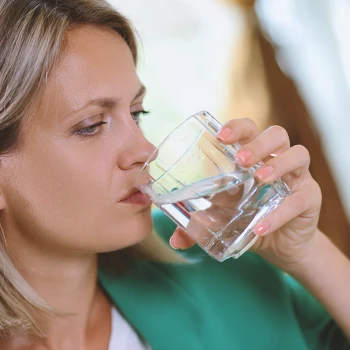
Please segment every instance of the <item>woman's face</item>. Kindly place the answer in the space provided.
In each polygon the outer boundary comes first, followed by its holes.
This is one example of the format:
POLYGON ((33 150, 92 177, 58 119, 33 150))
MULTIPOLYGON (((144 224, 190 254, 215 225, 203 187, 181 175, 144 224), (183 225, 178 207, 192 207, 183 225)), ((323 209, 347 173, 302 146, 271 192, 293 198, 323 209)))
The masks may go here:
POLYGON ((136 72, 131 52, 124 40, 112 30, 94 27, 82 27, 71 31, 67 34, 67 45, 58 65, 49 77, 42 96, 25 125, 20 148, 9 156, 1 157, 0 180, 4 201, 1 220, 9 235, 34 242, 47 249, 77 252, 98 252, 114 250, 135 244, 150 234, 152 227, 149 202, 142 203, 142 198, 135 204, 123 200, 135 191, 136 179, 142 165, 155 149, 143 136, 137 124, 137 117, 143 109, 142 104, 144 93, 136 72))

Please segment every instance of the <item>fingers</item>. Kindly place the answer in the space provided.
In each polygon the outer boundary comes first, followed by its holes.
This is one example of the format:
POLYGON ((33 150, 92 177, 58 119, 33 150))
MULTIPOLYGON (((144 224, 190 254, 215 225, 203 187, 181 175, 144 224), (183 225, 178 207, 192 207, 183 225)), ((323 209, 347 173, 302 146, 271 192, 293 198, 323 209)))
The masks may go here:
MULTIPOLYGON (((255 226, 254 231, 258 236, 264 236, 277 230, 298 216, 302 216, 306 227, 310 225, 310 220, 317 220, 318 216, 314 214, 319 212, 319 205, 321 201, 321 192, 319 187, 315 181, 306 184, 296 192, 287 197, 281 205, 275 209, 261 222, 255 226)), ((299 225, 298 230, 304 229, 299 225)))
POLYGON ((223 126, 216 136, 219 140, 226 144, 231 144, 239 141, 239 142, 243 144, 252 140, 259 135, 259 131, 255 123, 251 119, 245 118, 240 119, 235 119, 231 120, 225 124, 223 126))
MULTIPOLYGON (((302 216, 305 227, 310 226, 310 220, 317 221, 322 196, 318 184, 314 181, 308 181, 297 191, 293 193, 283 201, 283 203, 275 209, 261 222, 254 228, 254 232, 259 236, 264 236, 277 230, 291 221, 298 216, 302 216)), ((182 229, 178 227, 170 239, 170 245, 175 249, 187 249, 193 246, 196 242, 182 229)), ((303 229, 298 222, 298 229, 301 230, 303 229)))
POLYGON ((300 145, 290 148, 290 142, 289 137, 285 129, 279 126, 272 126, 260 134, 254 122, 248 119, 235 119, 225 124, 216 137, 224 143, 245 142, 244 146, 237 152, 236 157, 237 163, 245 167, 251 167, 265 159, 265 164, 256 172, 256 176, 261 182, 270 183, 281 177, 285 176, 289 173, 293 173, 294 177, 300 178, 304 174, 308 174, 308 170, 310 163, 310 155, 306 148, 300 145))
POLYGON ((279 126, 272 126, 246 144, 237 152, 236 156, 236 160, 238 164, 246 167, 251 167, 261 161, 273 155, 275 156, 280 154, 290 148, 290 142, 289 137, 285 129, 279 126))
POLYGON ((187 249, 191 247, 197 243, 194 240, 190 238, 182 228, 178 227, 174 232, 170 239, 170 244, 173 249, 187 249))
POLYGON ((287 150, 278 156, 267 161, 260 169, 256 171, 255 175, 259 181, 266 183, 271 183, 279 178, 284 176, 289 173, 293 172, 296 177, 300 177, 304 174, 309 173, 308 170, 310 163, 310 156, 308 151, 304 146, 298 145, 287 150))
MULTIPOLYGON (((259 224, 253 229, 257 235, 264 235, 277 230, 298 216, 311 220, 318 218, 315 214, 319 209, 321 195, 317 184, 312 179, 308 169, 310 164, 310 156, 306 148, 300 145, 290 147, 290 141, 286 130, 279 126, 273 126, 260 134, 258 129, 254 122, 248 119, 235 119, 225 124, 217 135, 217 139, 226 144, 231 144, 239 142, 243 145, 236 155, 236 162, 245 167, 251 167, 263 160, 267 159, 263 165, 255 173, 258 180, 265 183, 271 183, 280 178, 292 180, 288 184, 291 188, 293 193, 278 207, 274 210, 259 224)), ((182 228, 177 228, 170 240, 171 246, 176 249, 186 249, 192 246, 198 241, 203 247, 206 243, 199 240, 207 238, 195 224, 197 220, 193 220, 193 230, 186 228, 187 234, 182 228)), ((215 204, 224 209, 229 209, 234 207, 233 199, 226 194, 215 196, 215 204)), ((231 193, 233 198, 235 193, 231 193)))
POLYGON ((178 248, 185 249, 190 247, 196 243, 204 247, 208 245, 213 238, 212 232, 217 232, 230 223, 232 217, 237 216, 237 210, 233 208, 224 208, 214 204, 213 204, 205 210, 193 212, 192 211, 190 220, 186 227, 186 231, 180 228, 177 228, 170 240, 170 243, 173 248, 178 248))

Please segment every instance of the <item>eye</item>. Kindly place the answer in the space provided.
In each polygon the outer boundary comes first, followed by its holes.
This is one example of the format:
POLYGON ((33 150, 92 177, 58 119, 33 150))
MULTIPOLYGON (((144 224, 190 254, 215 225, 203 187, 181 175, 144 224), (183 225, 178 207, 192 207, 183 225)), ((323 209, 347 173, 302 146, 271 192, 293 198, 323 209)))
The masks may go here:
POLYGON ((131 112, 131 114, 133 118, 133 119, 138 126, 140 123, 140 118, 142 115, 146 115, 150 113, 149 111, 143 110, 138 110, 140 111, 131 112))
POLYGON ((84 128, 80 129, 74 133, 80 136, 86 137, 90 137, 98 135, 101 131, 102 124, 103 125, 108 123, 106 122, 100 121, 100 122, 93 124, 84 128))

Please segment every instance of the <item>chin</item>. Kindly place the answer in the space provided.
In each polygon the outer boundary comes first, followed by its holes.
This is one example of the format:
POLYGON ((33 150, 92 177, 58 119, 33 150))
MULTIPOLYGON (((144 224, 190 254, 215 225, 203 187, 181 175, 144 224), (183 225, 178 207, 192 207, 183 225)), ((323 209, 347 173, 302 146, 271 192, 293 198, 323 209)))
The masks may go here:
POLYGON ((112 242, 105 251, 110 251, 122 249, 132 246, 141 242, 150 236, 153 230, 153 222, 150 208, 135 215, 124 223, 120 223, 118 226, 113 228, 112 238, 112 242))

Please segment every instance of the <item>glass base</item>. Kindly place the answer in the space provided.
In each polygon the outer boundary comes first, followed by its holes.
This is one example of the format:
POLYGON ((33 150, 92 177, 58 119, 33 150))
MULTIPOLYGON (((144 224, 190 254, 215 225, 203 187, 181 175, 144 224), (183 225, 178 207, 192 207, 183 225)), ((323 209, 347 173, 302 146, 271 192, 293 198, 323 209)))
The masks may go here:
POLYGON ((291 193, 287 185, 280 180, 271 185, 258 184, 246 197, 243 203, 241 216, 233 218, 227 225, 218 232, 210 232, 212 239, 208 243, 204 245, 198 242, 202 249, 206 251, 210 256, 220 262, 222 262, 229 258, 237 259, 250 248, 251 248, 258 238, 255 234, 253 230, 256 225, 272 211, 280 205, 285 198, 291 193), (244 216, 251 219, 251 212, 255 215, 243 231, 239 231, 239 227, 242 223, 244 216))

